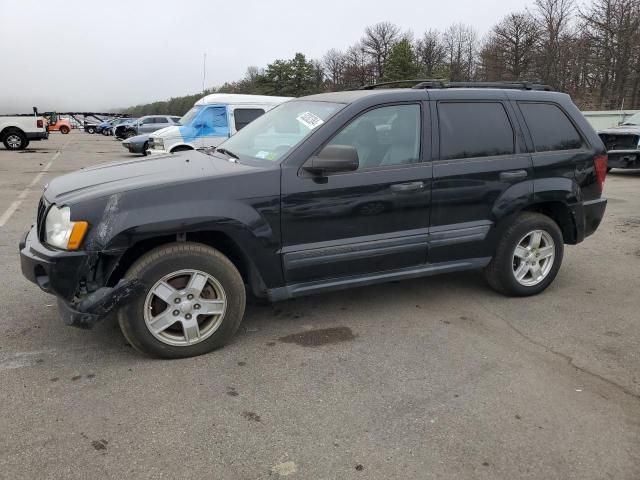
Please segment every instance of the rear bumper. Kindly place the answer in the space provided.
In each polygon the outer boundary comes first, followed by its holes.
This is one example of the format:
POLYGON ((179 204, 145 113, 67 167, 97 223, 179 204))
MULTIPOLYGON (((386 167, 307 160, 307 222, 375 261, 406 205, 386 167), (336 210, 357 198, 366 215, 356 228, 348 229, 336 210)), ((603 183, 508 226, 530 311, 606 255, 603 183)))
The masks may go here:
POLYGON ((42 245, 37 236, 36 228, 32 227, 22 238, 19 244, 22 274, 29 280, 37 285, 44 291, 57 296, 60 314, 66 324, 86 329, 91 327, 98 321, 106 316, 115 308, 130 300, 144 290, 142 282, 136 279, 119 282, 115 287, 102 287, 91 293, 79 295, 80 285, 84 283, 89 273, 88 255, 84 252, 74 252, 54 250, 42 245))
POLYGON ((595 232, 603 219, 608 199, 604 198, 583 202, 582 206, 583 232, 583 239, 595 232))
POLYGON ((44 131, 42 132, 27 132, 26 134, 27 140, 32 141, 46 140, 49 136, 49 132, 48 131, 44 131))
POLYGON ((640 168, 640 150, 613 150, 607 152, 608 156, 608 168, 640 168))

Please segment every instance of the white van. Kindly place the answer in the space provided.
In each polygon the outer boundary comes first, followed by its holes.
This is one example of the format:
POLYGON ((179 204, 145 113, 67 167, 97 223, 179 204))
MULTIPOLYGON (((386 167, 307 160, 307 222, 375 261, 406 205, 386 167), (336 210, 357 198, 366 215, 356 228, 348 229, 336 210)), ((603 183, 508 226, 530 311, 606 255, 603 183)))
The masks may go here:
POLYGON ((197 101, 192 108, 181 118, 179 126, 170 126, 153 132, 149 138, 149 153, 153 154, 166 153, 209 147, 215 147, 252 121, 279 104, 291 99, 290 97, 282 97, 236 94, 210 94, 197 101))

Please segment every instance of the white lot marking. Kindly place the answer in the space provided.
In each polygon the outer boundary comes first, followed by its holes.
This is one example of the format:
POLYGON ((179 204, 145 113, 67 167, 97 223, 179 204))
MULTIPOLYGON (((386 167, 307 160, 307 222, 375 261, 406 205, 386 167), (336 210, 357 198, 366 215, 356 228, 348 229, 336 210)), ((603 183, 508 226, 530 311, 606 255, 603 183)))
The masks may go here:
POLYGON ((4 226, 15 212, 23 201, 31 191, 31 188, 36 185, 50 168, 53 162, 59 157, 66 146, 67 146, 71 139, 71 137, 54 155, 41 171, 36 175, 26 188, 20 193, 15 201, 10 204, 10 205, 0 217, 0 227, 4 226))
POLYGON ((292 461, 288 461, 286 462, 280 463, 272 467, 272 472, 282 477, 291 475, 297 472, 296 464, 292 461))

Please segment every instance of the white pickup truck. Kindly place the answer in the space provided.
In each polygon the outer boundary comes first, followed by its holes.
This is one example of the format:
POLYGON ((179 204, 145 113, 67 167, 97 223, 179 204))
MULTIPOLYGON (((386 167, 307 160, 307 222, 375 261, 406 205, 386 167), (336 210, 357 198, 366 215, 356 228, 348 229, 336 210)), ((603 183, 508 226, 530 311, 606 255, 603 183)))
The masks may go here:
POLYGON ((21 150, 26 148, 30 141, 37 141, 47 139, 49 135, 45 119, 37 114, 37 109, 34 108, 34 115, 0 116, 0 139, 7 150, 21 150))

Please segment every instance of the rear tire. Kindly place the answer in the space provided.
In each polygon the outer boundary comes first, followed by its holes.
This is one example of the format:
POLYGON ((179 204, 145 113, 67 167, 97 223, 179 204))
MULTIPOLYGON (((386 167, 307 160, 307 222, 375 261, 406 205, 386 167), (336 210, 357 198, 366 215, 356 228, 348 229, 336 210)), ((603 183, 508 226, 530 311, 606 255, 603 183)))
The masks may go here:
POLYGON ((26 137, 25 133, 20 130, 16 129, 11 129, 5 133, 2 140, 4 145, 7 150, 23 150, 28 146, 29 142, 26 137))
POLYGON ((508 296, 526 296, 535 295, 545 290, 554 280, 562 263, 564 242, 561 230, 553 220, 545 215, 533 212, 525 212, 518 216, 501 235, 494 257, 485 270, 485 276, 490 286, 497 291, 508 296))
POLYGON ((110 133, 108 128, 106 128, 102 130, 102 134, 105 136, 109 136, 110 133))
POLYGON ((62 125, 59 130, 61 134, 69 134, 70 130, 70 128, 65 125, 62 125))
POLYGON ((147 286, 144 294, 120 308, 118 315, 120 327, 125 337, 134 348, 143 353, 159 358, 183 358, 205 354, 228 343, 236 332, 243 318, 246 301, 246 295, 242 277, 230 260, 214 248, 198 243, 185 242, 165 245, 146 253, 131 266, 125 275, 127 279, 137 278, 147 286), (221 308, 215 314, 207 315, 201 313, 207 308, 221 308), (214 303, 220 306, 206 307, 214 303), (204 286, 198 290, 197 284, 204 286))
POLYGON ((86 130, 86 132, 90 134, 94 134, 96 130, 95 131, 95 127, 88 127, 86 130))

